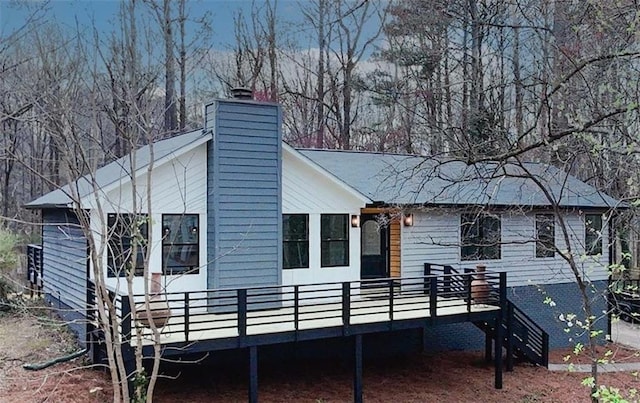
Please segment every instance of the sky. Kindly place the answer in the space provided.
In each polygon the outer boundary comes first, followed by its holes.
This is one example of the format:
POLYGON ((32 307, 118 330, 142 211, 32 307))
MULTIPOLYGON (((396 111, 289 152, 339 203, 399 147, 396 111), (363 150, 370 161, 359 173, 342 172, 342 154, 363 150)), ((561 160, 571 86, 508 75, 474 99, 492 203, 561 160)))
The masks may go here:
MULTIPOLYGON (((116 17, 120 4, 120 0, 60 0, 38 1, 30 0, 26 1, 6 0, 0 0, 0 34, 4 36, 10 32, 23 26, 36 7, 45 7, 44 11, 40 13, 42 20, 54 22, 75 30, 76 22, 80 25, 91 26, 95 20, 95 25, 99 32, 110 32, 116 24, 116 17)), ((191 0, 188 2, 190 9, 190 15, 194 18, 199 18, 209 12, 211 16, 211 24, 213 29, 214 39, 212 45, 216 48, 222 48, 233 41, 234 29, 233 19, 238 10, 243 10, 248 15, 251 9, 252 0, 191 0)), ((278 12, 279 16, 287 19, 300 17, 299 2, 295 0, 278 0, 278 12)), ((260 0, 255 1, 260 4, 260 0)))

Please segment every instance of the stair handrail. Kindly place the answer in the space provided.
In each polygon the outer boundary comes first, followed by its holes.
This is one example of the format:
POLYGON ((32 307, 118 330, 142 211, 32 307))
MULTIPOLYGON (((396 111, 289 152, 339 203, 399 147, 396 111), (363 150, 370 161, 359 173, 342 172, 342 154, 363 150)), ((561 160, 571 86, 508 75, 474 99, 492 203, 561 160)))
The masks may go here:
MULTIPOLYGON (((549 344, 549 334, 528 315, 514 303, 507 298, 508 311, 511 316, 511 320, 517 321, 521 326, 531 332, 536 336, 540 338, 541 346, 542 351, 537 351, 533 349, 531 344, 524 344, 532 351, 540 356, 540 362, 534 360, 538 364, 545 367, 548 367, 549 344), (521 317, 515 315, 516 311, 521 317), (523 316, 526 321, 522 320, 523 316)), ((505 316, 505 321, 510 319, 505 316)), ((513 329, 511 329, 512 333, 513 329)))
MULTIPOLYGON (((548 367, 549 342, 549 334, 528 315, 514 303, 506 297, 506 307, 507 314, 503 316, 503 326, 507 326, 509 320, 515 321, 524 328, 531 332, 531 334, 540 338, 542 351, 539 352, 533 349, 530 344, 527 346, 532 352, 540 356, 539 360, 532 357, 528 357, 533 361, 542 366, 548 367), (523 317, 526 321, 522 319, 523 317)), ((441 272, 446 275, 449 274, 454 275, 456 274, 461 275, 460 271, 450 265, 426 262, 424 265, 424 275, 430 275, 434 272, 441 272)), ((475 269, 463 268, 464 274, 474 273, 475 269)), ((509 337, 506 333, 504 337, 509 337)), ((513 332, 513 328, 509 331, 513 332)))

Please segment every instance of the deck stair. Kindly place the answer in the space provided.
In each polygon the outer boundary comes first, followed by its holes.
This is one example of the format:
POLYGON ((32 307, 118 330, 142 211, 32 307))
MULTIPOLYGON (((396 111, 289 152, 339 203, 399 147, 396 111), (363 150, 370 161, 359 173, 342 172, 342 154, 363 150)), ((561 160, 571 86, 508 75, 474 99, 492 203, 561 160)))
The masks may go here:
MULTIPOLYGON (((503 342, 507 353, 507 370, 511 367, 514 359, 525 360, 537 365, 548 367, 549 338, 548 333, 537 324, 511 301, 507 299, 506 306, 506 311, 503 316, 502 326, 504 338, 503 342)), ((424 267, 425 275, 438 274, 443 274, 450 279, 448 285, 453 293, 460 293, 461 298, 470 298, 470 295, 463 295, 470 288, 464 283, 469 280, 460 274, 460 272, 449 265, 444 265, 425 263, 424 267)), ((472 322, 488 336, 488 341, 495 338, 495 327, 493 323, 487 322, 472 322)), ((475 271, 472 269, 464 269, 464 273, 469 273, 475 271)), ((487 343, 488 349, 491 345, 487 343)))

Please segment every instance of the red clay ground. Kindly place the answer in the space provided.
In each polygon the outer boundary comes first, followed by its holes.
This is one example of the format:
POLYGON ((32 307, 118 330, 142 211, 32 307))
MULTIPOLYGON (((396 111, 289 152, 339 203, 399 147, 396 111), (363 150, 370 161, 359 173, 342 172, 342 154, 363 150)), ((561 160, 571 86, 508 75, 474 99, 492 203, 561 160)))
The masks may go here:
MULTIPOLYGON (((464 402, 572 402, 589 401, 587 389, 579 384, 586 374, 563 372, 552 372, 523 363, 518 364, 513 372, 504 374, 504 387, 501 391, 493 388, 493 368, 483 362, 481 352, 450 352, 435 355, 419 354, 382 360, 365 360, 364 375, 364 397, 366 402, 418 402, 441 401, 464 402)), ((0 315, 0 402, 96 402, 111 401, 110 384, 104 372, 80 367, 83 363, 78 360, 36 372, 25 371, 21 365, 26 362, 38 362, 65 354, 71 350, 69 337, 57 327, 45 324, 33 316, 0 315)), ((259 396, 261 402, 347 402, 352 400, 351 369, 332 360, 325 362, 316 361, 285 366, 261 366, 259 396)), ((154 402, 246 402, 246 375, 241 371, 216 371, 204 366, 193 365, 181 367, 182 372, 177 380, 163 379, 159 381, 154 402)), ((632 373, 614 373, 601 375, 601 382, 627 390, 640 387, 640 380, 632 373)), ((640 361, 633 351, 622 349, 614 359, 619 362, 640 361)), ((562 363, 567 351, 556 351, 551 354, 553 362, 562 363)))

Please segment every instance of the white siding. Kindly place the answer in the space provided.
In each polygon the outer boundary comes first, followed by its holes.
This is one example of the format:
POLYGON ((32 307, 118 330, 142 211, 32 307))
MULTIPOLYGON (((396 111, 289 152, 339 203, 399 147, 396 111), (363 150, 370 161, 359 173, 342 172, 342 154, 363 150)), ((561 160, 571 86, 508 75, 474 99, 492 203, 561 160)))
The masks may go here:
POLYGON ((343 267, 320 267, 320 214, 360 214, 360 208, 364 206, 364 202, 326 176, 313 169, 308 163, 285 149, 283 153, 283 174, 282 178, 283 188, 283 214, 309 214, 309 268, 295 269, 283 269, 283 285, 305 284, 326 282, 353 281, 360 279, 360 229, 349 226, 349 266, 343 267))
MULTIPOLYGON (((169 293, 191 290, 201 290, 206 288, 207 270, 206 230, 207 226, 206 203, 207 193, 206 170, 206 144, 202 144, 195 149, 154 168, 151 179, 151 213, 150 222, 151 254, 149 265, 151 272, 162 272, 162 250, 161 246, 162 234, 162 214, 199 214, 199 255, 200 269, 198 274, 164 276, 164 285, 169 293)), ((132 184, 129 180, 108 193, 101 199, 102 207, 102 218, 95 208, 91 214, 91 222, 98 241, 103 230, 106 226, 107 214, 134 212, 133 201, 135 197, 138 212, 147 214, 147 178, 145 173, 137 177, 135 196, 132 190, 132 184)), ((126 281, 120 278, 108 278, 107 283, 112 286, 124 289, 126 281)), ((134 293, 142 293, 144 288, 141 277, 134 280, 134 293)), ((104 268, 106 272, 106 250, 103 257, 104 268)))
MULTIPOLYGON (((477 263, 486 264, 490 270, 506 271, 508 280, 510 286, 561 283, 574 281, 575 277, 566 261, 557 254, 552 258, 535 258, 535 212, 528 213, 506 212, 501 213, 501 227, 502 247, 500 260, 472 261, 460 261, 460 212, 450 212, 443 209, 429 212, 414 212, 414 227, 403 227, 402 238, 402 276, 419 276, 423 274, 423 264, 427 262, 451 265, 458 268, 474 268, 477 263)), ((570 243, 572 251, 578 258, 581 274, 593 281, 607 279, 608 252, 608 232, 606 226, 603 230, 603 254, 598 257, 581 257, 584 253, 584 216, 577 212, 567 212, 563 217, 569 230, 570 243)), ((562 251, 567 249, 560 226, 556 223, 555 232, 556 243, 562 251)))

